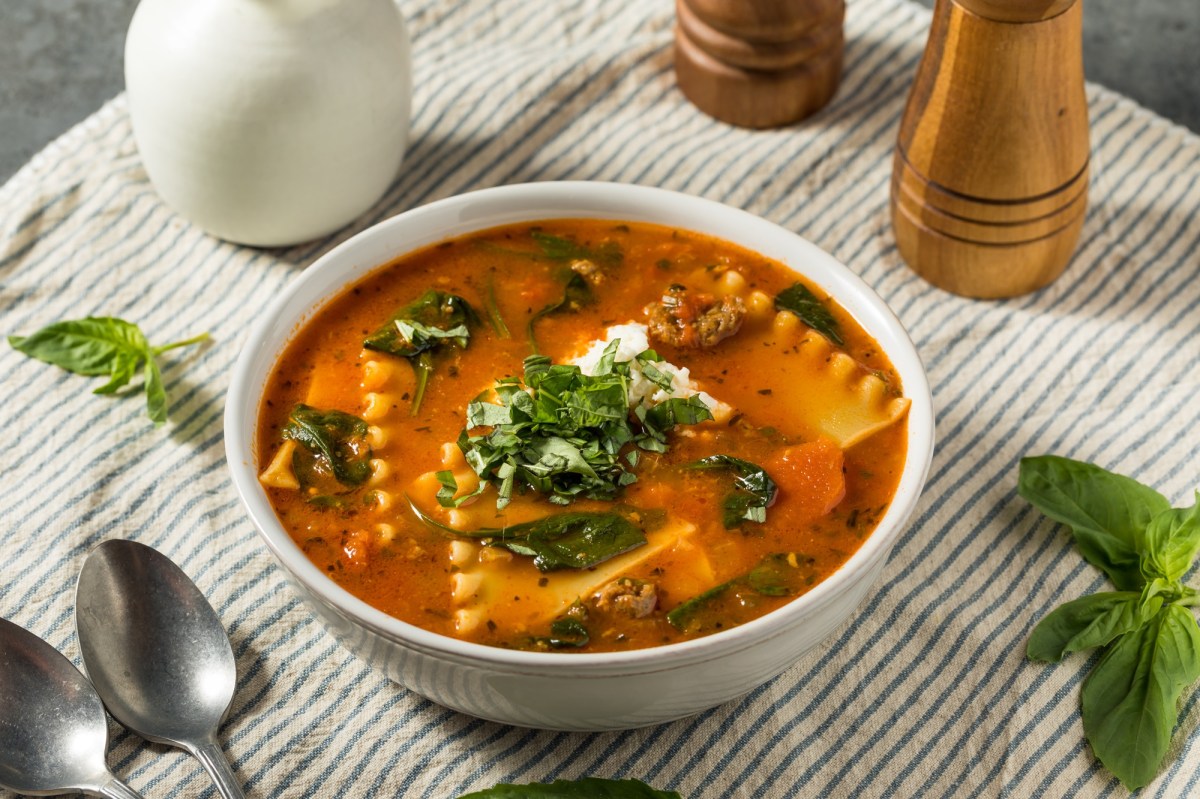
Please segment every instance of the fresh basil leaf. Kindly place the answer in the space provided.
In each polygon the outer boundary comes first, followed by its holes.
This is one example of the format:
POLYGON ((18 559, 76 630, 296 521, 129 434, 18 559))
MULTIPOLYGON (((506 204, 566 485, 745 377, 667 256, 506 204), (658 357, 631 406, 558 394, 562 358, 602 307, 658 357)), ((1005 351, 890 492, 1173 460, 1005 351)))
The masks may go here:
POLYGON ((1140 788, 1153 780, 1168 750, 1172 732, 1177 720, 1177 701, 1183 689, 1200 677, 1200 629, 1191 613, 1181 606, 1172 604, 1166 606, 1146 624, 1121 636, 1111 645, 1083 684, 1082 693, 1082 711, 1085 734, 1097 758, 1130 789, 1140 788))
POLYGON ((548 784, 500 784, 486 790, 463 795, 457 799, 682 799, 679 793, 672 791, 659 791, 640 781, 631 779, 613 780, 594 778, 584 778, 576 781, 558 780, 548 784))
POLYGON ((838 345, 845 344, 837 320, 829 309, 811 290, 801 283, 796 283, 776 295, 775 306, 777 310, 791 311, 810 327, 825 336, 838 345))
POLYGON ((1067 654, 1106 645, 1119 636, 1137 629, 1162 608, 1162 597, 1151 597, 1144 605, 1139 592, 1105 592, 1082 597, 1064 604, 1045 616, 1034 629, 1027 644, 1027 655, 1031 660, 1057 662, 1067 654))
POLYGON ((378 329, 364 340, 363 345, 366 349, 383 352, 408 359, 414 371, 416 382, 410 414, 416 415, 419 411, 429 378, 435 369, 434 353, 452 345, 463 349, 468 346, 471 328, 480 324, 478 315, 467 301, 459 296, 430 289, 415 300, 399 309, 378 329))
POLYGON ((85 376, 108 375, 110 381, 93 391, 97 394, 113 394, 128 384, 144 361, 144 390, 149 418, 157 425, 166 421, 168 402, 160 371, 156 361, 157 356, 167 351, 197 343, 208 338, 207 333, 185 340, 152 348, 137 325, 115 317, 89 317, 54 323, 26 337, 10 336, 8 340, 11 346, 26 355, 85 376))
POLYGON ((734 474, 734 491, 722 498, 723 522, 726 530, 740 526, 743 521, 765 522, 767 509, 774 503, 778 492, 778 486, 763 468, 753 463, 726 454, 716 454, 689 464, 686 468, 697 470, 725 470, 734 474))
POLYGON ((164 423, 167 417, 167 398, 160 370, 154 358, 147 357, 144 369, 144 376, 147 413, 149 417, 156 425, 164 423))
POLYGON ((1022 458, 1018 488, 1020 495, 1047 516, 1070 527, 1078 547, 1088 561, 1104 571, 1120 591, 1137 591, 1144 584, 1138 548, 1140 532, 1158 514, 1169 509, 1169 503, 1161 494, 1133 479, 1112 473, 1091 464, 1055 456, 1022 458))
POLYGON ((654 364, 662 360, 655 350, 649 349, 636 356, 642 376, 664 391, 669 393, 674 390, 674 380, 672 376, 661 371, 654 364))
POLYGON ((511 407, 487 402, 476 401, 469 404, 467 410, 467 423, 469 427, 493 427, 512 423, 511 407))
POLYGON ((1200 550, 1200 492, 1196 492, 1196 502, 1189 508, 1169 509, 1158 512, 1139 533, 1138 546, 1141 556, 1141 572, 1148 581, 1160 576, 1169 581, 1179 580, 1187 573, 1200 550))
POLYGON ((28 337, 10 336, 8 340, 11 346, 26 355, 60 367, 77 374, 88 376, 108 375, 113 373, 114 361, 122 356, 139 361, 147 356, 149 345, 139 327, 122 319, 109 317, 89 317, 83 319, 58 322, 43 328, 28 337))
POLYGON ((300 404, 292 411, 282 433, 283 438, 299 444, 293 456, 293 467, 302 488, 315 490, 310 499, 342 494, 363 484, 371 474, 369 461, 372 455, 370 448, 365 439, 368 427, 365 421, 353 415, 337 410, 323 410, 300 404))
POLYGON ((681 424, 690 425, 713 419, 712 411, 696 394, 685 398, 670 398, 652 407, 646 411, 645 421, 647 426, 654 430, 666 432, 681 424))
POLYGON ((103 395, 113 394, 128 384, 136 373, 142 358, 144 354, 128 352, 118 352, 114 354, 112 363, 110 367, 110 381, 99 388, 94 389, 93 393, 103 395))
POLYGON ((565 284, 563 296, 540 309, 531 316, 527 324, 527 334, 531 348, 535 354, 539 353, 535 330, 537 322, 549 315, 564 311, 574 312, 595 302, 595 297, 589 284, 582 276, 575 272, 571 272, 565 284))
POLYGON ((447 508, 457 508, 481 494, 488 487, 481 481, 474 490, 455 499, 458 487, 453 471, 449 470, 437 471, 435 475, 441 486, 436 494, 436 498, 440 506, 447 508))

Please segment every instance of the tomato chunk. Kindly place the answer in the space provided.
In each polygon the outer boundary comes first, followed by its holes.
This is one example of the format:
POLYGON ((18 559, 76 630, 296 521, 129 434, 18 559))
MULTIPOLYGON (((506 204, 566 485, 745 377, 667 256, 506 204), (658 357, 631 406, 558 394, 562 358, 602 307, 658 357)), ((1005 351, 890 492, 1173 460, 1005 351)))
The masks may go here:
POLYGON ((765 468, 780 488, 777 503, 786 503, 789 512, 808 519, 820 518, 831 511, 844 499, 846 488, 843 467, 843 451, 829 438, 820 438, 814 441, 787 447, 765 468))

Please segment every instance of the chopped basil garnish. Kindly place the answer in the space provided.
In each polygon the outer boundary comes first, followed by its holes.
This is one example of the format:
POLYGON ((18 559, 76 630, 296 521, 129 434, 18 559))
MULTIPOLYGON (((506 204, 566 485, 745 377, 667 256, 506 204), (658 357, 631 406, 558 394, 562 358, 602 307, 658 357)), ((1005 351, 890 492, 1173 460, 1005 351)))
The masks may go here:
POLYGON ((558 504, 567 504, 578 496, 605 500, 614 498, 621 488, 636 481, 630 460, 621 456, 631 446, 654 452, 666 451, 666 434, 678 424, 693 424, 713 418, 709 408, 697 396, 671 399, 647 410, 641 403, 630 412, 628 393, 629 363, 614 361, 619 341, 609 343, 593 376, 584 374, 577 365, 554 365, 544 356, 529 356, 524 362, 524 378, 504 378, 494 386, 497 402, 474 401, 467 408, 467 425, 457 441, 468 463, 484 483, 496 486, 498 493, 497 507, 504 508, 515 490, 536 490, 558 504), (488 428, 487 432, 471 435, 469 429, 488 428))

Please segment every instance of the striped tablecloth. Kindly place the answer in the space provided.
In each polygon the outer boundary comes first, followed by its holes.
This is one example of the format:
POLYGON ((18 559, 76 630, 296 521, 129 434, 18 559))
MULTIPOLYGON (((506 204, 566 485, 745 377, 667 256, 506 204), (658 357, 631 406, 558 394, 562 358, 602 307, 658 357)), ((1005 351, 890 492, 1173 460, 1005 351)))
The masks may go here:
MULTIPOLYGON (((44 637, 78 663, 71 592, 82 558, 99 540, 124 536, 152 544, 176 560, 206 592, 231 634, 241 679, 222 742, 250 796, 447 797, 496 783, 588 775, 636 777, 691 797, 1122 796, 1126 791, 1096 764, 1082 737, 1077 691, 1090 660, 1078 655, 1055 667, 1030 664, 1021 656, 1030 626, 1056 603, 1103 587, 1103 577, 1073 550, 1064 530, 1042 519, 1014 494, 1019 457, 1057 452, 1136 476, 1182 505, 1200 474, 1200 139, 1102 88, 1089 87, 1093 146, 1090 206, 1075 262, 1053 286, 1035 295, 1004 302, 971 302, 934 289, 903 266, 888 228, 887 189, 898 121, 929 23, 928 13, 904 0, 850 0, 843 86, 826 111, 786 131, 748 132, 716 123, 689 106, 672 82, 672 8, 664 1, 410 0, 404 4, 415 43, 415 120, 406 167, 383 201, 351 229, 314 244, 274 252, 237 247, 207 237, 160 203, 139 162, 121 96, 49 147, 0 190, 0 329, 22 334, 59 319, 108 314, 138 322, 155 343, 212 331, 211 346, 171 353, 164 373, 173 402, 168 426, 150 426, 139 399, 93 397, 93 383, 0 348, 5 442, 0 451, 0 614, 44 637), (612 734, 563 734, 505 727, 448 711, 382 679, 351 656, 299 605, 240 508, 225 470, 221 418, 228 375, 248 326, 262 307, 320 254, 361 227, 431 200, 487 185, 555 179, 592 179, 660 185, 749 209, 811 239, 859 272, 898 312, 928 366, 939 420, 938 450, 924 498, 878 585, 853 621, 777 679, 735 702, 666 726, 612 734)), ((108 762, 147 797, 214 796, 194 760, 116 729, 108 762)), ((1200 795, 1200 692, 1187 691, 1168 766, 1143 796, 1200 795)))

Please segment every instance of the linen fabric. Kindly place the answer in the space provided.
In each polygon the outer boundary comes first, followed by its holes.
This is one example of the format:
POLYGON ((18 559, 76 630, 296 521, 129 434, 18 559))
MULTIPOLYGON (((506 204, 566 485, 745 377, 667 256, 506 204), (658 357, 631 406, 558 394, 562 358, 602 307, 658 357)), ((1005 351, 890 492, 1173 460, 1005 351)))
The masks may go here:
MULTIPOLYGON (((585 776, 634 777, 690 797, 1120 797, 1127 793, 1094 759, 1083 737, 1077 696, 1092 659, 1080 654, 1052 667, 1025 661, 1023 648, 1032 625, 1058 603, 1109 586, 1072 546, 1066 530, 1040 517, 1015 492, 1019 457, 1048 452, 1088 460, 1155 486, 1176 505, 1189 504, 1200 476, 1200 139, 1100 87, 1088 86, 1092 139, 1090 205, 1076 256, 1059 281, 1034 295, 996 303, 963 299, 933 288, 906 267, 895 250, 887 208, 892 151, 905 98, 929 27, 929 13, 905 0, 849 0, 843 85, 820 114, 787 129, 753 132, 718 124, 689 105, 673 83, 671 4, 590 0, 411 0, 402 4, 414 38, 415 92, 411 143, 401 173, 383 200, 351 227, 323 241, 275 251, 217 242, 160 202, 139 161, 122 96, 48 147, 0 190, 0 329, 22 335, 54 321, 96 315, 134 320, 156 345, 211 331, 212 343, 163 356, 171 409, 167 426, 151 426, 136 388, 119 398, 92 396, 97 383, 0 348, 6 442, 0 452, 0 615, 32 630, 79 664, 73 617, 74 582, 88 549, 107 538, 134 538, 167 553, 200 585, 230 632, 240 672, 237 693, 220 739, 250 797, 450 797, 496 784, 585 776), (764 216, 817 243, 865 278, 901 317, 928 367, 938 419, 937 451, 925 494, 875 590, 852 620, 782 676, 738 700, 676 723, 622 733, 568 734, 506 727, 449 711, 383 679, 346 652, 299 603, 239 505, 225 469, 221 419, 229 374, 249 325, 302 269, 353 232, 406 209, 477 187, 556 179, 606 180, 661 186, 722 201, 764 216)), ((184 753, 151 745, 114 725, 109 765, 147 797, 214 796, 208 776, 184 753)), ((1167 763, 1143 797, 1200 795, 1200 692, 1187 690, 1167 763)))

